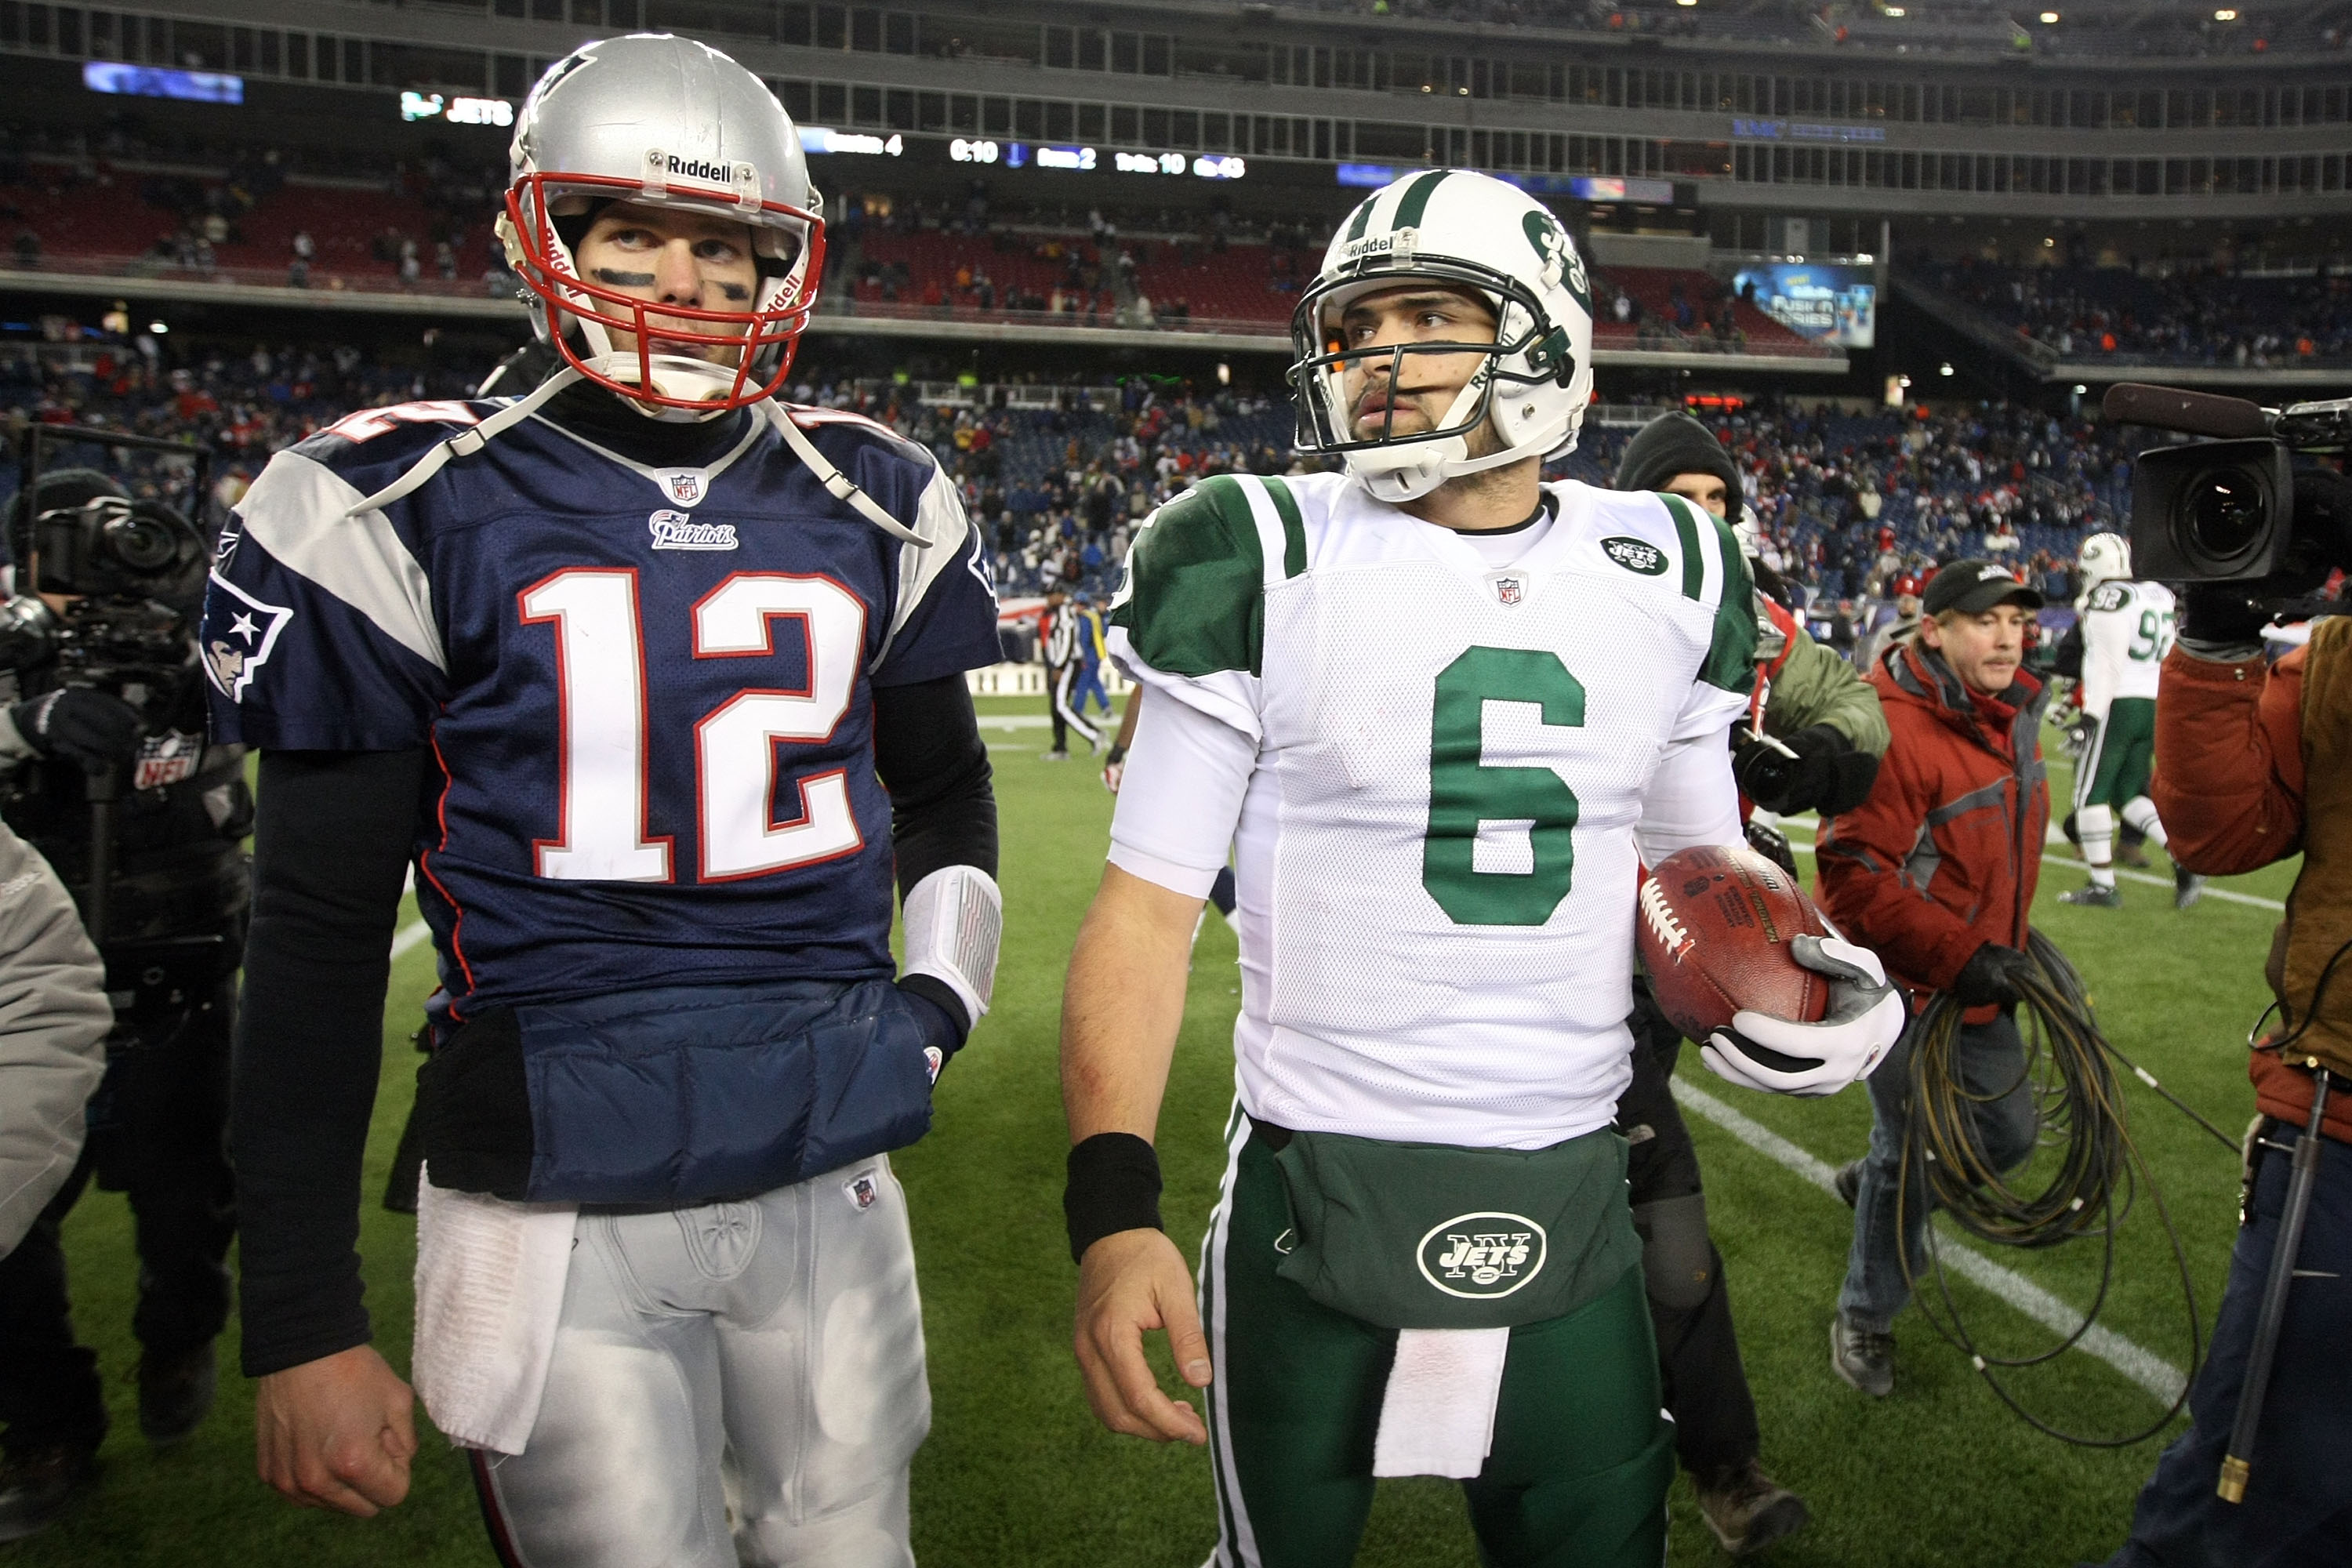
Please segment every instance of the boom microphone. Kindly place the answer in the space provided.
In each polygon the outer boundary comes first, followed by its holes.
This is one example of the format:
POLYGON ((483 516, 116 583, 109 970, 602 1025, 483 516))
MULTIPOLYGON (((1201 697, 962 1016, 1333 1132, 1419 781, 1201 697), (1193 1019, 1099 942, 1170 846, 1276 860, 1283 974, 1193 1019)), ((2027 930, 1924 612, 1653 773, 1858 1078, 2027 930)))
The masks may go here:
POLYGON ((2273 413, 2248 400, 2134 383, 2119 383, 2111 386, 2103 398, 2102 409, 2107 420, 2194 435, 2231 439, 2267 437, 2273 433, 2273 413))

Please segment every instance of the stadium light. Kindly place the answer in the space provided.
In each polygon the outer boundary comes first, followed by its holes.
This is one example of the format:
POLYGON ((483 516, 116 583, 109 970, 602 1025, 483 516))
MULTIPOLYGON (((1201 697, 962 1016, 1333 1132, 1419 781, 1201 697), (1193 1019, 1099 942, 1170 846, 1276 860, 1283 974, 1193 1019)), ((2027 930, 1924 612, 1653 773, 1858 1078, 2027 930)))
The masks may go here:
POLYGON ((2074 395, 2080 396, 2087 394, 2088 388, 2085 384, 2075 384, 2072 389, 2074 395))
POLYGON ((167 335, 170 329, 166 323, 159 320, 151 321, 148 326, 149 333, 155 335, 167 335))
POLYGON ((1939 375, 1945 377, 1951 377, 1956 374, 1953 364, 1949 362, 1944 362, 1939 364, 1938 371, 1939 375))
POLYGON ((2216 10, 2213 14, 2214 20, 2218 22, 2233 22, 2238 19, 2239 13, 2234 9, 2224 8, 2216 10))
POLYGON ((2040 14, 2040 21, 2046 26, 2054 26, 2060 22, 2060 13, 2053 11, 2044 11, 2040 14))
POLYGON ((1899 19, 1905 16, 1906 12, 1904 7, 1897 5, 1888 5, 1884 8, 1883 14, 1887 17, 1899 19))

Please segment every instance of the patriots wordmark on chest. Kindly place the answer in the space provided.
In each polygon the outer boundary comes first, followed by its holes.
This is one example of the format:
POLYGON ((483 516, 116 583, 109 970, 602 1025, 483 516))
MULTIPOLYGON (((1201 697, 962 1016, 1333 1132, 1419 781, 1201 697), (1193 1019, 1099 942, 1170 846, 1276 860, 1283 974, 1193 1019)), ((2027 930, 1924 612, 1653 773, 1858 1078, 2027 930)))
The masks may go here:
POLYGON ((683 512, 666 509, 654 511, 647 520, 653 550, 732 551, 740 547, 735 524, 698 522, 683 512))

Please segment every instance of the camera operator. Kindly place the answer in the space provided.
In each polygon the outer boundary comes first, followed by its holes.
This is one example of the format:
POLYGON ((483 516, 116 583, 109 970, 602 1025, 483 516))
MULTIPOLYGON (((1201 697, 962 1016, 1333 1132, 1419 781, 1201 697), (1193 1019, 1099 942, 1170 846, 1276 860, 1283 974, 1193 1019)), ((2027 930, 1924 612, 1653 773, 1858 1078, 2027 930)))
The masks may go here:
MULTIPOLYGON (((2352 617, 2316 621, 2309 643, 2265 670, 2261 639, 2271 615, 2261 582, 2192 583, 2183 595, 2179 640, 2161 668, 2155 732, 2159 771, 2150 792, 2159 815, 2174 827, 2169 852, 2185 867, 2204 876, 2245 873, 2301 851, 2305 857, 2265 970, 2279 1004, 2278 1024, 2249 1059, 2261 1120, 2248 1143, 2247 1197, 2208 1358, 2190 1394, 2191 1428, 2167 1449, 2138 1499, 2130 1536, 2109 1568, 2244 1568, 2345 1561, 2352 1521, 2352 1092, 2327 1101, 2312 1194, 2263 1401, 2243 1502, 2223 1501, 2216 1484, 2247 1386, 2251 1348, 2285 1210, 2292 1156, 2310 1120, 2315 1086, 2309 1058, 2339 1080, 2352 1078, 2352 975, 2323 979, 2352 935, 2352 617)), ((2295 489, 2340 506, 2352 493, 2340 476, 2296 473, 2295 489)))
MULTIPOLYGON (((1916 639, 1891 650, 1872 675, 1894 737, 1869 799, 1857 810, 1825 822, 1816 847, 1822 910, 1853 940, 1882 952, 1891 976, 1916 997, 1949 991, 1967 1007, 1958 1040, 1958 1072, 1972 1093, 1982 1147, 2002 1171, 2032 1154, 2038 1121, 2014 1012, 2046 824, 2049 795, 2038 733, 2046 689, 2021 668, 2026 626, 2043 599, 2003 564, 1967 559, 1940 568, 1927 587, 1916 639)), ((1884 1398, 1894 1387, 1892 1320, 1910 1298, 1909 1275, 1920 1269, 1929 1204, 1917 1152, 1905 1169, 1911 1060, 1918 1031, 1915 1024, 1868 1080, 1874 1116, 1867 1154, 1839 1172, 1836 1190, 1856 1210, 1849 1264, 1832 1331, 1832 1370, 1863 1393, 1884 1398)))
POLYGON ((16 685, 0 729, 0 814, 81 896, 81 915, 103 958, 113 1016, 105 1077, 87 1108, 88 1137, 78 1163, 16 1250, 0 1262, 0 1413, 10 1467, 0 1478, 0 1540, 39 1530, 89 1485, 107 1421, 94 1355, 72 1336, 59 1228, 89 1181, 129 1194, 139 1257, 140 1426, 158 1446, 187 1437, 209 1410, 215 1388, 214 1344, 229 1311, 234 1182, 224 1142, 231 1020, 249 894, 244 840, 253 814, 239 747, 205 747, 202 673, 194 629, 205 574, 205 541, 190 522, 160 503, 134 500, 101 472, 68 468, 41 475, 11 513, 7 535, 26 593, 0 608, 0 679, 16 685))

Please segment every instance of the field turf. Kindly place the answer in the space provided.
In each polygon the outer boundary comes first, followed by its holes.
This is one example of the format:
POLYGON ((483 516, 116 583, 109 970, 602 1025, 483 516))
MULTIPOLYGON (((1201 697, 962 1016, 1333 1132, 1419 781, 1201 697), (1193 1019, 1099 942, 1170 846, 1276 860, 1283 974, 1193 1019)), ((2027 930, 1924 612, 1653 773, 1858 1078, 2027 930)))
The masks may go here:
MULTIPOLYGON (((1087 760, 1044 763, 1045 730, 1025 726, 989 730, 999 774, 1007 939, 994 1011, 940 1083, 937 1130, 896 1162, 913 1200, 936 1406, 932 1436, 914 1466, 914 1542, 926 1568, 1192 1568, 1208 1554, 1214 1531, 1205 1454, 1109 1436, 1087 1413, 1068 1349, 1073 1280, 1058 1206, 1065 1141, 1055 1068, 1057 1003, 1067 952, 1099 870, 1110 803, 1087 760)), ((1848 1215, 1832 1197, 1696 1117, 1715 1234, 1725 1255, 1770 1471, 1806 1495, 1816 1522, 1762 1560, 1788 1565, 2061 1564, 2103 1558, 2119 1541, 2158 1443, 2111 1450, 2068 1447, 2030 1430, 1914 1310, 1899 1320, 1896 1393, 1873 1403, 1838 1383, 1826 1363, 1827 1327, 1849 1240, 1848 1215)), ((100 1351, 114 1421, 100 1490, 45 1535, 0 1551, 0 1568, 255 1568, 266 1564, 485 1564, 491 1562, 459 1456, 426 1430, 409 1501, 371 1521, 292 1510, 252 1479, 249 1384, 236 1374, 235 1326, 224 1342, 220 1407, 194 1439, 167 1453, 152 1453, 136 1432, 129 1215, 119 1194, 91 1194, 67 1226, 79 1330, 100 1351)), ((2258 973, 2276 912, 2217 898, 2176 914, 2167 889, 2127 881, 2122 910, 2075 910, 2055 901, 2080 871, 2046 862, 2035 918, 2084 971, 2110 1038, 2233 1136, 2252 1112, 2242 1040, 2265 997, 2258 973)), ((1233 935, 1213 916, 1202 935, 1160 1140, 1171 1231, 1191 1250, 1213 1198, 1231 1082, 1229 1028, 1238 1000, 1233 935)), ((407 1365, 414 1224, 373 1206, 410 1096, 415 1058, 405 1044, 433 976, 429 950, 418 946, 396 962, 365 1187, 362 1245, 378 1344, 397 1368, 407 1365)), ((2235 1225, 2236 1159, 2166 1104, 2130 1084, 2131 1125, 2189 1252, 2200 1319, 2210 1325, 2235 1225)), ((2189 1356, 2179 1279, 2146 1193, 2123 1231, 2105 1325, 2180 1368, 2189 1356)), ((1360 1563, 1465 1568, 1476 1559, 1451 1483, 1383 1482, 1360 1563)), ((2076 1429, 2120 1436, 2154 1421, 2163 1405, 2105 1364, 2072 1352, 2013 1379, 2027 1407, 2076 1429)), ((1685 1053, 1685 1079, 1832 1165, 1862 1151, 1870 1114, 1863 1093, 1805 1102, 1749 1094, 1715 1079, 1685 1053)), ((1996 1258, 2077 1307, 2092 1300, 2101 1270, 2095 1242, 1996 1258)), ((2046 1345, 2052 1336, 1990 1296, 1957 1281, 1953 1291, 1973 1332, 2004 1352, 2046 1345)), ((1678 1480, 1669 1560, 1679 1565, 1724 1561, 1678 1480)), ((2284 898, 2291 866, 2221 885, 2263 900, 2284 898)), ((1010 700, 983 703, 991 717, 1034 711, 1010 700)), ((2053 754, 2053 789, 2063 797, 2072 779, 2053 754)))

